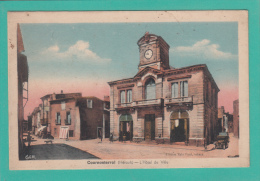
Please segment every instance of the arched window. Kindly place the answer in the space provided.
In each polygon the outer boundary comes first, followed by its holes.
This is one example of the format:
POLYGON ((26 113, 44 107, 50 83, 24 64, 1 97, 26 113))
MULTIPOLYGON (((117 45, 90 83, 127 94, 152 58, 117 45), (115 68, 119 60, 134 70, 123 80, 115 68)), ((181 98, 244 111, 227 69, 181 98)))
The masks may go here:
POLYGON ((145 99, 147 100, 152 99, 156 99, 156 90, 155 81, 151 78, 149 79, 148 79, 145 85, 145 99))

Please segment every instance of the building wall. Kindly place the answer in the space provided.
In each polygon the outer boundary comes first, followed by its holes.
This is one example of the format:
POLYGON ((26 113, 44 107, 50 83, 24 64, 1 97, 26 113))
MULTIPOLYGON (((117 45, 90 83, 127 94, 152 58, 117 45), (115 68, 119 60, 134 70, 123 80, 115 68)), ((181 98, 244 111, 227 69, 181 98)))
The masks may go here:
POLYGON ((213 141, 216 133, 217 113, 217 89, 212 85, 210 80, 205 80, 204 70, 198 70, 184 74, 180 74, 183 78, 176 78, 170 81, 166 79, 172 76, 165 76, 163 79, 152 73, 148 73, 135 82, 131 83, 110 85, 110 101, 111 105, 110 120, 110 127, 115 139, 119 137, 119 119, 122 114, 130 114, 133 119, 133 138, 144 140, 144 128, 145 114, 155 114, 155 136, 158 140, 160 134, 165 140, 170 139, 170 127, 171 123, 170 118, 172 112, 181 110, 183 111, 187 111, 189 115, 189 139, 191 144, 204 144, 204 138, 207 137, 206 141, 209 143, 213 141), (132 89, 132 100, 135 101, 144 100, 145 82, 150 77, 154 77, 156 84, 156 99, 162 98, 166 99, 171 97, 171 86, 172 82, 188 81, 188 96, 192 97, 193 105, 190 109, 184 106, 174 106, 168 109, 165 103, 161 108, 156 108, 152 107, 148 108, 139 108, 131 110, 126 110, 116 111, 116 104, 120 104, 120 91, 123 90, 132 89), (206 96, 205 91, 208 91, 207 99, 204 97, 206 96), (130 84, 134 84, 132 87, 126 87, 130 84), (190 78, 185 78, 189 74, 190 78))
MULTIPOLYGON (((110 129, 117 139, 119 135, 119 120, 121 115, 126 114, 131 114, 133 121, 133 138, 143 140, 145 131, 144 129, 145 117, 146 114, 155 114, 155 139, 159 140, 164 139, 167 141, 174 137, 178 139, 171 140, 183 140, 183 136, 179 138, 175 135, 179 130, 179 134, 182 134, 184 126, 185 141, 188 135, 191 144, 198 144, 202 145, 206 142, 208 144, 214 141, 216 135, 218 95, 219 90, 206 65, 197 65, 175 69, 169 67, 169 45, 159 36, 146 32, 144 36, 140 38, 138 42, 140 57, 139 72, 132 78, 109 82, 110 88, 110 129), (146 82, 151 78, 154 79, 156 92, 155 99, 146 100, 145 91, 146 82), (120 90, 132 89, 132 103, 120 104, 120 90), (181 81, 188 81, 188 97, 182 97, 181 93, 181 81), (180 119, 185 120, 181 123, 183 127, 175 126, 171 129, 171 123, 178 123, 170 120, 173 113, 175 119, 180 119), (178 94, 177 98, 172 98, 172 82, 178 82, 178 94), (148 50, 154 54, 145 54, 148 50), (188 129, 187 118, 189 121, 189 131, 188 129), (188 130, 189 135, 186 134, 188 130)), ((184 83, 182 85, 186 87, 184 83)))
POLYGON ((66 100, 65 103, 65 110, 62 110, 61 103, 62 101, 51 103, 50 108, 51 109, 50 114, 50 118, 51 122, 50 126, 51 134, 54 138, 59 138, 59 137, 61 126, 68 127, 70 131, 71 129, 73 132, 73 137, 69 137, 69 139, 80 139, 80 124, 79 109, 80 108, 76 107, 76 100, 74 99, 70 100, 66 100), (66 114, 69 110, 70 111, 71 117, 71 125, 65 124, 66 114), (61 123, 60 125, 55 123, 56 117, 56 113, 59 112, 60 112, 61 119, 61 123))
MULTIPOLYGON (((18 51, 17 54, 17 66, 18 84, 18 137, 19 155, 20 157, 23 152, 24 147, 23 136, 23 130, 24 112, 24 97, 26 97, 28 96, 23 94, 24 90, 23 83, 28 82, 28 68, 27 57, 19 52, 21 52, 22 51, 18 51)), ((19 41, 17 45, 19 46, 19 41)), ((20 33, 18 30, 18 34, 20 33)))
MULTIPOLYGON (((90 97, 88 98, 84 98, 80 99, 79 109, 80 113, 81 125, 81 139, 95 139, 98 137, 97 130, 98 127, 102 128, 103 127, 104 109, 104 102, 101 100, 95 97, 90 97), (86 101, 88 100, 92 100, 92 108, 90 108, 88 107, 86 101)), ((109 115, 106 116, 106 117, 107 118, 109 115)))
MULTIPOLYGON (((20 70, 19 72, 19 66, 18 68, 18 133, 19 149, 19 154, 22 154, 23 148, 24 150, 23 135, 23 128, 22 130, 24 117, 23 100, 23 88, 22 83, 23 85, 23 81, 20 70)), ((19 61, 19 55, 17 61, 18 63, 19 61)))

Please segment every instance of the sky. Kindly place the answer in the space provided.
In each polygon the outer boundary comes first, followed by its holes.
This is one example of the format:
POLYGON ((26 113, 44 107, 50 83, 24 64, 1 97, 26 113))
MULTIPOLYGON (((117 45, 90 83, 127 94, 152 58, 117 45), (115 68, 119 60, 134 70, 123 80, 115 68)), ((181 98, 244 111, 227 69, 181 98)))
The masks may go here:
POLYGON ((81 92, 83 96, 96 96, 102 99, 105 95, 109 95, 109 87, 107 82, 120 79, 133 77, 138 71, 139 57, 139 52, 137 41, 147 32, 160 36, 170 45, 169 56, 171 66, 177 68, 199 64, 206 64, 214 79, 220 89, 218 106, 224 106, 226 111, 232 113, 233 111, 233 101, 238 99, 238 24, 235 22, 184 22, 173 22, 169 23, 90 23, 68 24, 20 24, 25 50, 23 54, 27 56, 29 67, 29 99, 25 109, 25 118, 37 106, 41 103, 40 97, 53 93, 59 93, 62 89, 64 93, 81 92))

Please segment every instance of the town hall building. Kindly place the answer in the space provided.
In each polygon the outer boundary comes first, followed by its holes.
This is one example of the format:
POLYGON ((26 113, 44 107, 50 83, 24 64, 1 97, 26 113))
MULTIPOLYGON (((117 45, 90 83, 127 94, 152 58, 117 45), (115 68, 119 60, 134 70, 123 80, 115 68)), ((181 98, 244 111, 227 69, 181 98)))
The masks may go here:
POLYGON ((112 133, 114 139, 121 141, 149 141, 161 143, 174 143, 181 142, 192 145, 206 145, 213 142, 217 133, 216 127, 218 114, 218 95, 219 89, 210 72, 205 64, 196 65, 180 68, 172 68, 169 64, 169 46, 165 40, 161 37, 147 32, 137 43, 139 47, 140 57, 139 70, 135 76, 131 78, 108 82, 110 86, 110 133, 112 133))

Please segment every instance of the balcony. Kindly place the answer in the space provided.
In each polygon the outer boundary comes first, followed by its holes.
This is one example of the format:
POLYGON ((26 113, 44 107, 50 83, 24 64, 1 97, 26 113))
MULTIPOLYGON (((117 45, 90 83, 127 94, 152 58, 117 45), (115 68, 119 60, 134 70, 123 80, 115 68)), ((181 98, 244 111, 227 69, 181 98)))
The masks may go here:
POLYGON ((155 99, 145 100, 136 101, 133 103, 133 107, 140 107, 155 106, 162 106, 163 104, 163 99, 161 98, 157 99, 155 99))
POLYGON ((40 124, 43 125, 47 124, 48 122, 48 118, 43 118, 45 119, 40 119, 40 124))
POLYGON ((136 101, 128 103, 123 103, 117 104, 115 105, 115 109, 119 110, 136 108, 137 107, 141 107, 156 106, 162 106, 163 104, 163 100, 161 97, 160 99, 156 99, 144 100, 136 101))
POLYGON ((168 105, 188 105, 188 106, 193 104, 193 96, 189 97, 185 97, 171 98, 166 98, 165 100, 165 104, 168 105))
POLYGON ((123 103, 117 104, 115 105, 115 109, 128 109, 133 108, 133 106, 134 102, 129 102, 131 103, 123 103))

